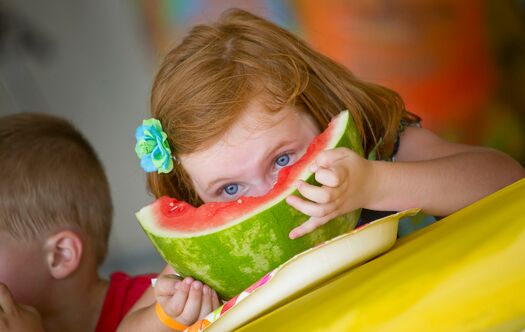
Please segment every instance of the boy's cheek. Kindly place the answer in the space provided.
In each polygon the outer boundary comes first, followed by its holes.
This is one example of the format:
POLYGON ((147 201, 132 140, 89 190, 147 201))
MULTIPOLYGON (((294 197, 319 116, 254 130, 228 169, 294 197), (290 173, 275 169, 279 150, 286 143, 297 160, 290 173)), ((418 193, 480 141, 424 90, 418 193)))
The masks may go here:
POLYGON ((0 243, 0 282, 4 283, 10 290, 16 302, 34 306, 38 306, 45 298, 50 285, 50 277, 43 261, 37 257, 32 252, 31 254, 22 248, 6 248, 0 243))
POLYGON ((43 283, 40 277, 36 275, 37 271, 34 271, 35 275, 31 276, 32 271, 28 271, 28 266, 26 265, 22 267, 12 267, 6 271, 1 261, 2 266, 0 269, 0 282, 4 283, 10 290, 16 302, 33 306, 37 306, 44 301, 47 296, 46 291, 47 285, 43 283))

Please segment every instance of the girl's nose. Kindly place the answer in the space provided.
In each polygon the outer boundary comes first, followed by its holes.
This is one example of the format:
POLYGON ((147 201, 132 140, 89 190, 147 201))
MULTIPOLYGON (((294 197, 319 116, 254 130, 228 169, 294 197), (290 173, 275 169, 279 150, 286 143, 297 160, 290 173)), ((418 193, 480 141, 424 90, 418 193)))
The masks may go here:
POLYGON ((269 192, 273 187, 276 182, 278 173, 277 172, 269 174, 265 177, 260 179, 255 185, 254 183, 253 189, 251 195, 254 196, 262 196, 269 192))

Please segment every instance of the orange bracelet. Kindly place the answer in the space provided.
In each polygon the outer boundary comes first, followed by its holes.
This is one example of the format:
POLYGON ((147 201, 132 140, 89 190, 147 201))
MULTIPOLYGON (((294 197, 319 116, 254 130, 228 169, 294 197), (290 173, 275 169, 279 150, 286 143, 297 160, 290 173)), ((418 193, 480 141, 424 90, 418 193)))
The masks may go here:
POLYGON ((155 311, 158 318, 164 325, 173 329, 183 331, 188 327, 176 321, 166 314, 160 304, 157 302, 155 307, 155 311))

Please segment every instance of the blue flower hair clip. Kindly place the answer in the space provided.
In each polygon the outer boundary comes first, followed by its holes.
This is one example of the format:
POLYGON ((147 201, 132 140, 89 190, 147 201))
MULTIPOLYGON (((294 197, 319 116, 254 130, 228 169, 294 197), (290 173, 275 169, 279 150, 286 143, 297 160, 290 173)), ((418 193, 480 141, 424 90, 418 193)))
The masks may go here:
POLYGON ((136 138, 137 142, 135 146, 135 151, 137 155, 141 160, 141 167, 147 172, 169 173, 173 168, 173 161, 166 133, 162 130, 162 126, 159 120, 152 118, 145 120, 142 123, 136 130, 136 138))

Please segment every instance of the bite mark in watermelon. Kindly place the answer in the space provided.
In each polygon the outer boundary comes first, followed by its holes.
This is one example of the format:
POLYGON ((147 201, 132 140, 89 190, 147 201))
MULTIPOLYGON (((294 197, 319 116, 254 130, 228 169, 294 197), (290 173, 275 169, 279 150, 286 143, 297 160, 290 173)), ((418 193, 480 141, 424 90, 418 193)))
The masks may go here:
POLYGON ((312 232, 300 238, 292 240, 287 237, 290 231, 310 218, 286 204, 285 198, 292 194, 299 194, 293 185, 296 180, 301 179, 315 184, 314 174, 307 168, 321 151, 337 147, 348 147, 362 156, 363 151, 355 125, 348 111, 343 111, 331 121, 327 129, 313 140, 304 156, 294 164, 281 170, 277 182, 271 191, 261 197, 243 197, 235 201, 227 202, 210 202, 196 208, 185 202, 164 196, 139 211, 136 215, 140 224, 160 254, 180 275, 192 277, 202 281, 216 290, 222 298, 227 299, 238 294, 270 271, 297 254, 318 244, 343 233, 355 227, 361 210, 338 217, 312 232))

